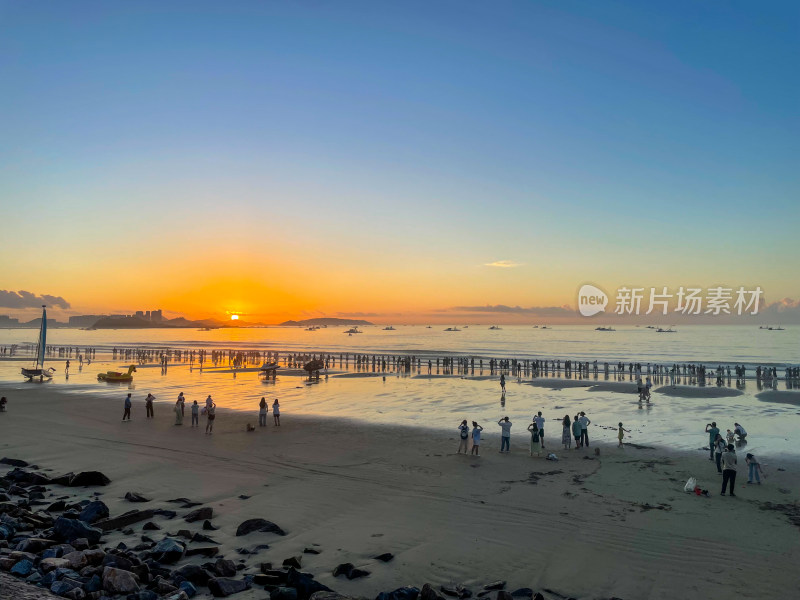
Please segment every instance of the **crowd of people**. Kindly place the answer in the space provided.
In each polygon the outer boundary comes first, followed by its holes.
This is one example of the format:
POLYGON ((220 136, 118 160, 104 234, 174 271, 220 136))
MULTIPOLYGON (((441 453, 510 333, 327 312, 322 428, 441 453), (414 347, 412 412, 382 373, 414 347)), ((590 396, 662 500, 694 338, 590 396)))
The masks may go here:
MULTIPOLYGON (((574 421, 568 414, 561 419, 556 419, 562 426, 562 433, 561 442, 566 450, 572 449, 573 436, 575 441, 575 449, 589 446, 588 428, 591 422, 584 412, 574 415, 574 421)), ((473 420, 471 430, 465 418, 458 427, 459 435, 459 446, 457 452, 467 454, 469 449, 472 455, 479 455, 479 448, 481 443, 483 427, 473 420), (471 450, 468 446, 471 438, 472 443, 471 450)), ((545 450, 545 420, 542 411, 538 411, 532 418, 527 430, 530 434, 530 455, 533 456, 534 452, 539 455, 541 450, 545 450)), ((511 430, 513 425, 508 416, 504 416, 497 423, 501 430, 500 445, 500 453, 510 453, 511 430)), ((619 433, 620 447, 622 444, 623 432, 622 423, 619 423, 619 433)))
MULTIPOLYGON (((724 438, 716 421, 706 424, 705 431, 709 436, 709 461, 715 462, 718 474, 722 475, 722 486, 720 494, 735 497, 735 486, 738 469, 738 460, 736 452, 737 446, 741 448, 747 444, 747 430, 739 423, 735 421, 733 430, 728 429, 724 438)), ((745 462, 748 468, 748 479, 747 484, 761 484, 761 478, 766 476, 757 458, 751 453, 746 453, 745 462)))
MULTIPOLYGON (((212 434, 214 423, 216 419, 216 410, 217 406, 209 393, 205 401, 205 405, 201 408, 195 399, 190 407, 191 427, 199 427, 200 416, 206 416, 205 433, 212 434)), ((174 426, 182 426, 185 415, 186 399, 184 393, 180 392, 173 408, 175 416, 174 426)), ((157 398, 149 392, 144 400, 146 415, 146 419, 154 418, 154 402, 157 398)), ((266 399, 262 396, 259 406, 259 426, 266 426, 267 416, 269 409, 266 399)), ((132 399, 132 394, 128 393, 124 400, 122 422, 131 421, 132 399)), ((272 404, 273 421, 275 426, 280 426, 280 403, 276 397, 272 404)), ((5 398, 3 398, 3 409, 5 406, 5 398)))

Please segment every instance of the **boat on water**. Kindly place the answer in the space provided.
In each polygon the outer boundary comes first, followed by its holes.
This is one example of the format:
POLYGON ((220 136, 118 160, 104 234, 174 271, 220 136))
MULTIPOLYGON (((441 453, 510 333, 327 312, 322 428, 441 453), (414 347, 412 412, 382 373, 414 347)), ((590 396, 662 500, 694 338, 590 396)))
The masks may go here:
POLYGON ((311 326, 305 329, 305 331, 315 331, 319 329, 320 329, 320 327, 311 325, 313 326, 311 326))
POLYGON ((551 328, 546 326, 542 326, 541 329, 551 329, 551 328))
POLYGON ((656 329, 656 327, 654 326, 646 326, 646 328, 651 329, 656 329))
POLYGON ((671 327, 667 329, 664 329, 659 327, 659 328, 656 329, 656 332, 661 333, 673 333, 677 331, 671 327))
POLYGON ((456 332, 461 330, 456 327, 450 327, 448 328, 447 328, 443 331, 450 332, 456 332))
POLYGON ((767 329, 770 331, 781 331, 785 330, 784 328, 779 326, 780 327, 768 327, 767 329))
POLYGON ((46 345, 46 334, 47 328, 46 309, 46 305, 43 305, 40 330, 34 364, 31 368, 22 367, 21 371, 22 375, 31 381, 38 377, 41 382, 46 378, 50 379, 55 372, 55 368, 44 368, 44 364, 46 345))
POLYGON ((615 330, 614 328, 608 327, 598 327, 594 330, 599 331, 610 332, 614 332, 615 330))
POLYGON ((357 328, 359 327, 352 327, 352 328, 345 331, 345 333, 352 335, 353 334, 358 334, 363 333, 362 331, 357 328))
POLYGON ((500 330, 503 329, 498 326, 494 326, 494 325, 489 327, 489 330, 500 330))
POLYGON ((392 331, 396 330, 393 326, 389 325, 391 326, 384 327, 383 330, 386 331, 392 331))
POLYGON ((132 373, 137 371, 135 365, 131 364, 128 368, 127 372, 122 372, 108 371, 105 373, 99 373, 97 376, 98 381, 113 382, 130 382, 133 378, 132 373))
POLYGON ((426 328, 432 328, 432 326, 426 326, 426 328))

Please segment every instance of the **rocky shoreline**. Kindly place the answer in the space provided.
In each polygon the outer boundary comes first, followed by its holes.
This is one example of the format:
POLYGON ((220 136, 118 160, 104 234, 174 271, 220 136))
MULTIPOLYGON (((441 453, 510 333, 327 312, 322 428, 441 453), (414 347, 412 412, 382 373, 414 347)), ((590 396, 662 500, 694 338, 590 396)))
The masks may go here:
MULTIPOLYGON (((301 571, 303 555, 288 557, 279 566, 268 562, 259 563, 258 571, 246 565, 244 558, 231 559, 221 555, 219 545, 213 540, 213 509, 184 498, 156 501, 136 492, 126 492, 124 499, 133 506, 142 506, 112 517, 99 490, 111 482, 98 470, 49 477, 36 466, 19 459, 3 458, 0 463, 12 468, 0 480, 0 587, 19 600, 46 597, 62 597, 71 600, 98 600, 118 598, 129 600, 185 600, 197 596, 229 597, 249 590, 263 590, 271 600, 333 600, 349 598, 316 581, 312 575, 301 571), (113 543, 114 534, 135 535, 134 527, 141 527, 140 544, 130 547, 123 542, 113 543), (207 560, 198 564, 195 557, 207 560)), ((491 600, 545 600, 545 596, 529 588, 506 591, 506 581, 495 581, 474 592, 465 586, 406 586, 378 594, 376 600, 434 600, 480 598, 491 600)), ((278 525, 261 517, 241 522, 234 535, 244 537, 255 532, 283 536, 287 533, 278 525)), ((367 576, 371 573, 348 562, 332 567, 333 576, 352 580, 367 576)), ((251 548, 237 548, 238 555, 252 555, 270 547, 265 543, 251 548)), ((372 557, 386 564, 394 559, 390 552, 372 557)), ((319 548, 307 547, 303 554, 320 554, 319 548)))

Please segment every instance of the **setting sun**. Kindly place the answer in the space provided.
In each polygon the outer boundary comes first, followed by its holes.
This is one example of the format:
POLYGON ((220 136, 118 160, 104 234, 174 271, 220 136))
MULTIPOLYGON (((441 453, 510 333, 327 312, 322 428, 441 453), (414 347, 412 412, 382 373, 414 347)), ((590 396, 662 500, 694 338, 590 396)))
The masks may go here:
POLYGON ((235 314, 232 314, 231 316, 231 320, 237 320, 239 319, 239 315, 235 314))

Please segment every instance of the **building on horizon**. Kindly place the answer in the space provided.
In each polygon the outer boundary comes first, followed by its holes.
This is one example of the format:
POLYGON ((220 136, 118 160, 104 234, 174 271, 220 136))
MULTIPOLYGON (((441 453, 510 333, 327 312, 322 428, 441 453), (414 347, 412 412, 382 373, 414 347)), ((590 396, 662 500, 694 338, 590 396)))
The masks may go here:
POLYGON ((20 324, 19 319, 11 317, 7 315, 0 315, 0 328, 9 327, 18 327, 20 324))
POLYGON ((107 317, 107 315, 78 315, 69 317, 68 324, 71 327, 91 327, 99 320, 107 317))

